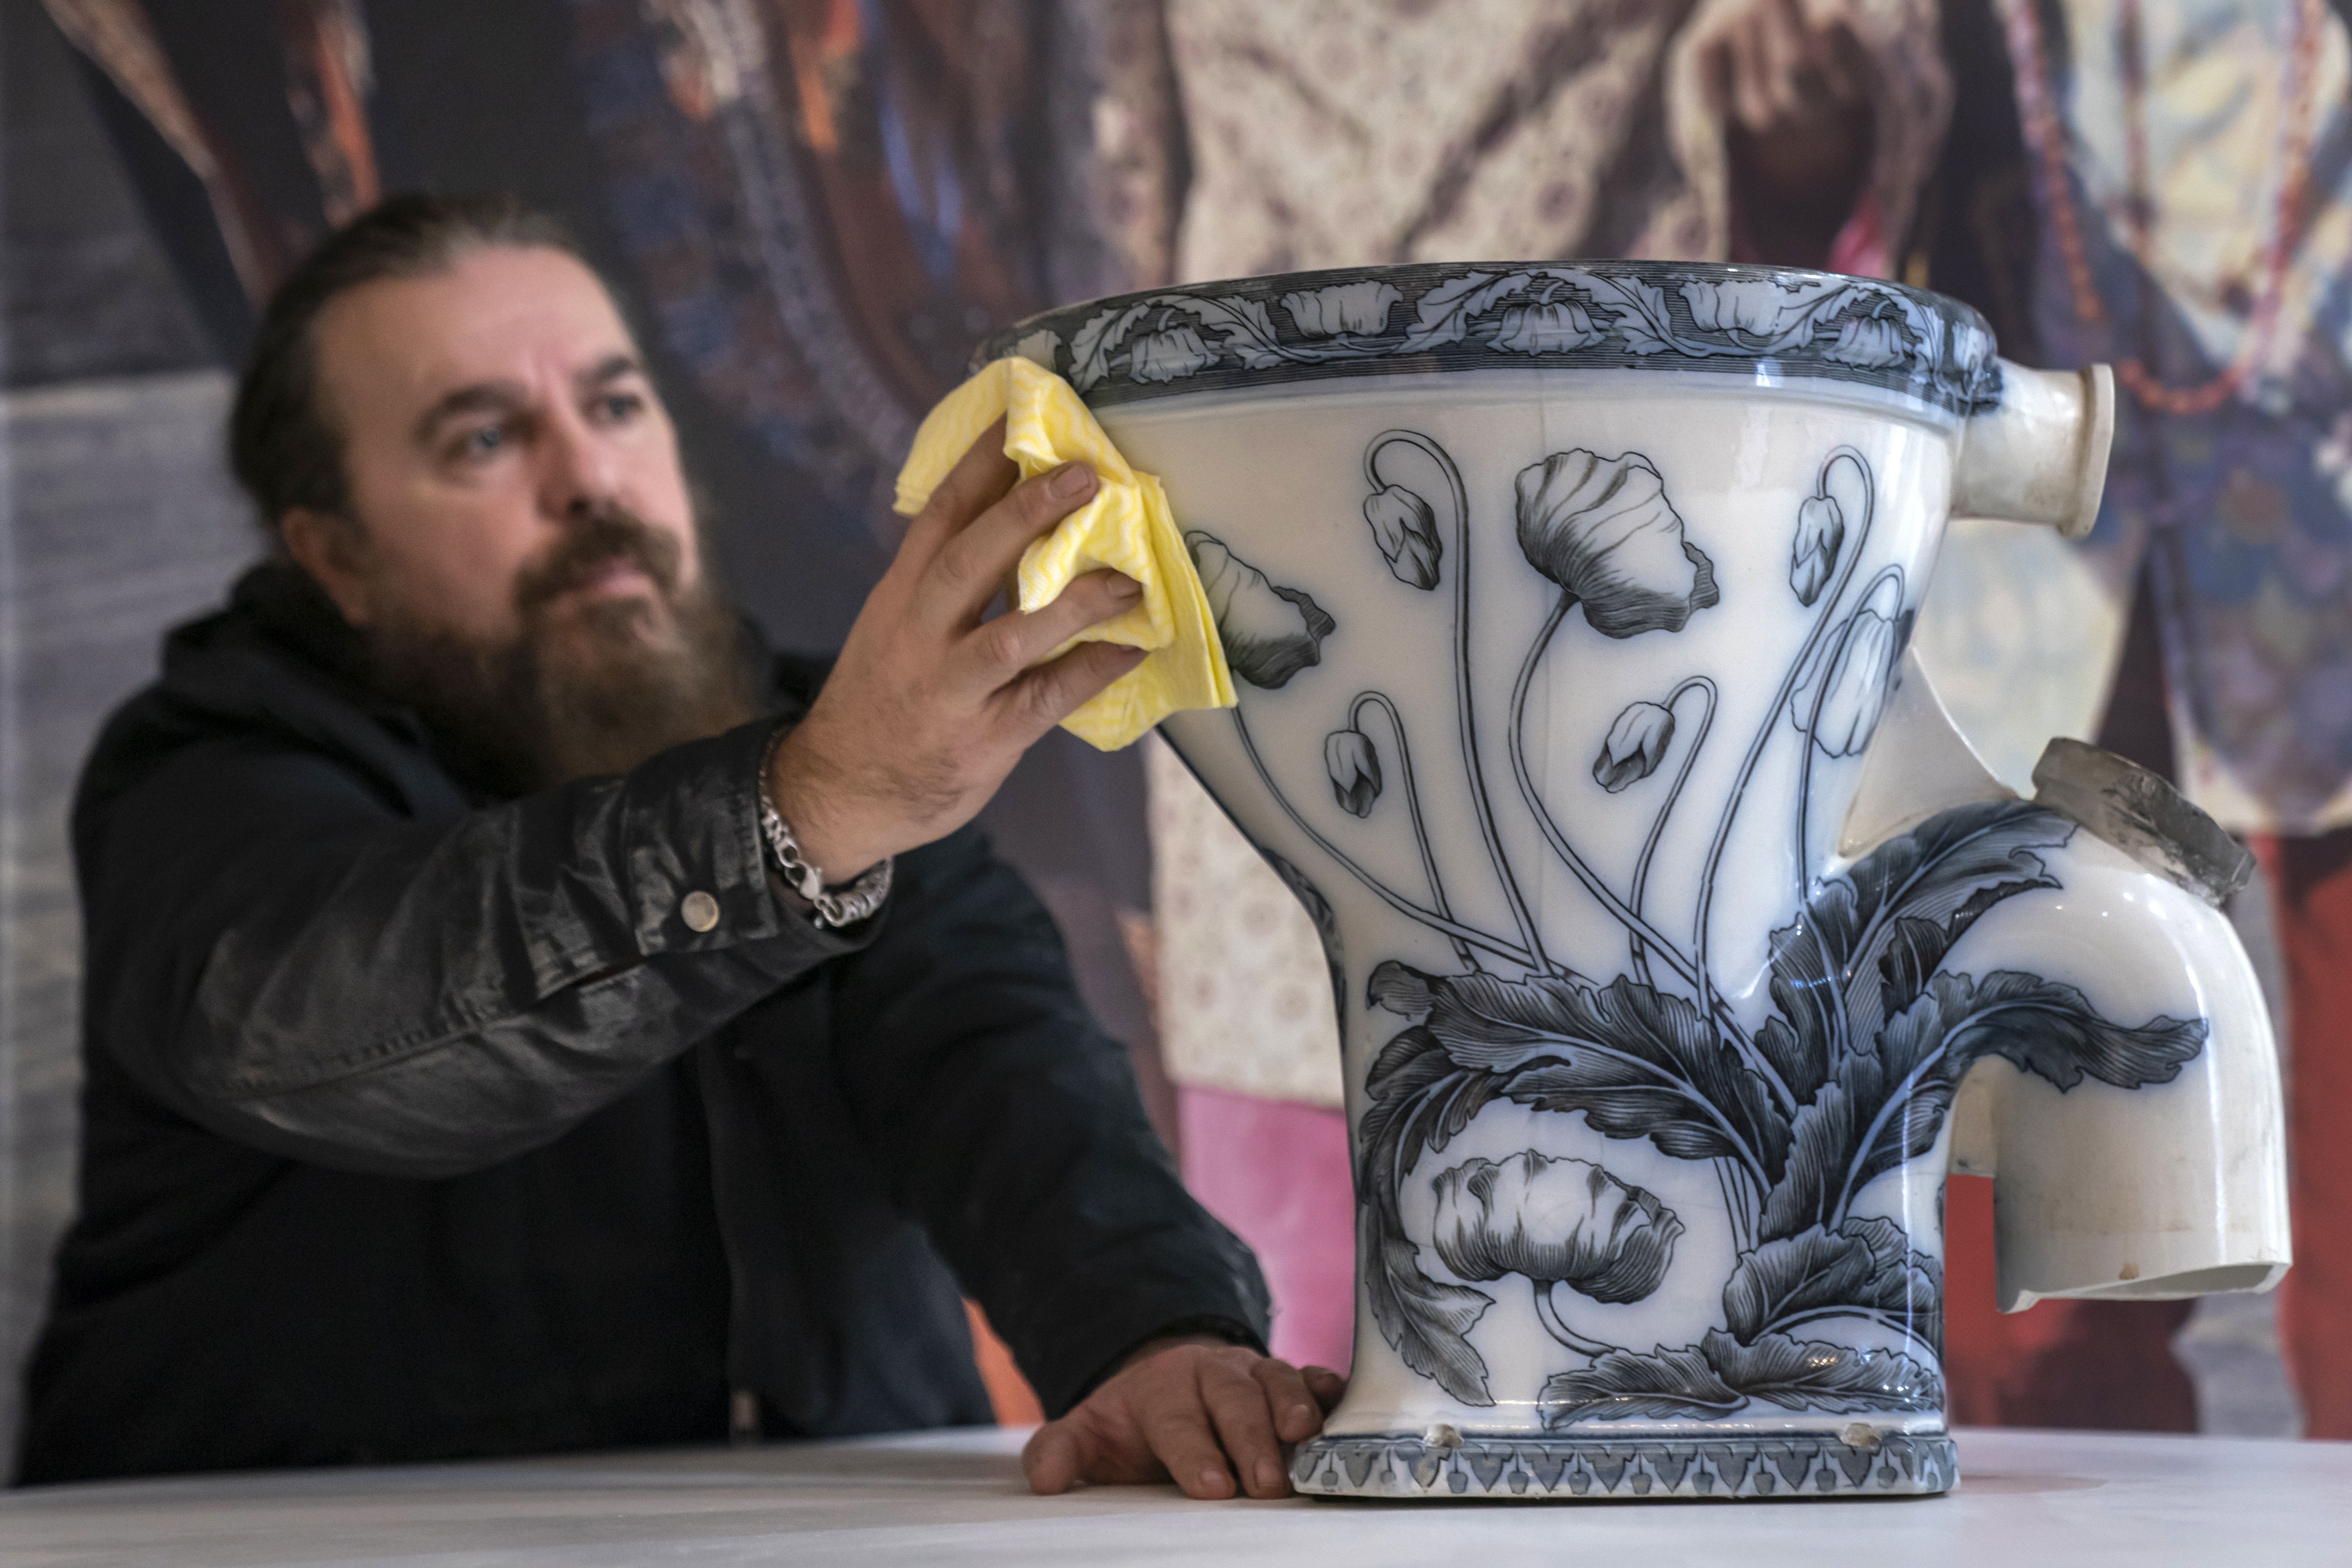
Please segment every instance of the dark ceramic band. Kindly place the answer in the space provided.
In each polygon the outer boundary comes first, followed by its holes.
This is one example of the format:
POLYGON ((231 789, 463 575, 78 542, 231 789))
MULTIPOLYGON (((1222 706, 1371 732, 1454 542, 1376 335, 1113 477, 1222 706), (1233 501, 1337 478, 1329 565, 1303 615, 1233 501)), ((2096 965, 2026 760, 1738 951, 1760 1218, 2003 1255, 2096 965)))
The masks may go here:
POLYGON ((1397 266, 1268 276, 1118 297, 1036 315, 984 341, 974 364, 1017 353, 1056 371, 1097 408, 1198 391, 1253 389, 1326 379, 1497 368, 1644 369, 1822 380, 1891 391, 1957 417, 1998 402, 2000 379, 1991 333, 1976 311, 1943 297, 1874 279, 1727 264, 1597 262, 1397 266))

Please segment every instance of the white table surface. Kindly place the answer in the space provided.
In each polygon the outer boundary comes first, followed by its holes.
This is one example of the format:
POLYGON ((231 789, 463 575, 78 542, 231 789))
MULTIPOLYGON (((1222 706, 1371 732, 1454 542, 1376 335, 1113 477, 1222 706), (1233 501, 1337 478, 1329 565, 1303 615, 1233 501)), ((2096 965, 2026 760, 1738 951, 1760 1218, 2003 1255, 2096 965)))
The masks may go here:
POLYGON ((1034 1500, 1019 1485, 1019 1432, 970 1430, 855 1442, 404 1468, 331 1470, 52 1488, 0 1494, 0 1563, 17 1568, 317 1564, 321 1568, 631 1568, 636 1565, 1029 1563, 1405 1564, 1441 1568, 1593 1562, 1617 1568, 2032 1568, 2038 1564, 2286 1568, 2352 1566, 2352 1444, 1983 1430, 1961 1434, 1962 1487, 1942 1499, 1864 1500, 1458 1504, 1310 1501, 1191 1503, 1170 1488, 1104 1488, 1034 1500))

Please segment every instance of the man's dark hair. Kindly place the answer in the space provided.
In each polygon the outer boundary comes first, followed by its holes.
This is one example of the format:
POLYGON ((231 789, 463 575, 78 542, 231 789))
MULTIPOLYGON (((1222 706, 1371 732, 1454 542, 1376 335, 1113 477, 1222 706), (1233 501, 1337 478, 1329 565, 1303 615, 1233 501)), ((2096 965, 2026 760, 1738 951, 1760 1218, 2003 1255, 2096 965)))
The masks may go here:
POLYGON ((554 247, 584 261, 577 245, 559 221, 508 195, 493 194, 404 194, 387 199, 330 236, 285 279, 268 303, 247 356, 229 425, 231 468, 258 508, 263 526, 272 531, 287 510, 301 507, 341 518, 351 516, 341 434, 319 398, 315 324, 321 312, 336 297, 373 281, 429 276, 446 271, 469 252, 487 247, 554 247))

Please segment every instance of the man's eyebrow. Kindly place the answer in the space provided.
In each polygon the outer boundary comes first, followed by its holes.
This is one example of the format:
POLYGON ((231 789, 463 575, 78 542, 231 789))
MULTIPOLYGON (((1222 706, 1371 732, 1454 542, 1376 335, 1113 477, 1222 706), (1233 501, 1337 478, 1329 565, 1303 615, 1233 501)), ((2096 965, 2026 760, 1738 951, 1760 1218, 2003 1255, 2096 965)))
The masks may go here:
POLYGON ((520 384, 501 381, 473 384, 450 392, 433 404, 418 419, 413 435, 419 445, 429 445, 443 424, 460 416, 484 412, 507 412, 524 405, 529 396, 520 384))
POLYGON ((634 353, 616 352, 606 356, 586 370, 578 374, 574 379, 576 386, 583 390, 596 388, 626 377, 644 374, 643 364, 634 353))

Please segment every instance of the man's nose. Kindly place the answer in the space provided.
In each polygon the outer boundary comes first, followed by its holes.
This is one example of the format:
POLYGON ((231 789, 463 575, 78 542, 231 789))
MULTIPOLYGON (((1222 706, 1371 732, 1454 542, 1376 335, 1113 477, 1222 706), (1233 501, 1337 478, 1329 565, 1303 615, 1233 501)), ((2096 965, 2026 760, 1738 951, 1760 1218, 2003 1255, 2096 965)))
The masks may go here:
POLYGON ((609 441, 575 411, 566 409, 549 421, 541 453, 541 508, 550 518, 566 519, 603 509, 619 498, 620 465, 609 441))

